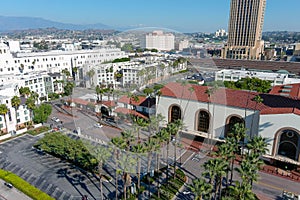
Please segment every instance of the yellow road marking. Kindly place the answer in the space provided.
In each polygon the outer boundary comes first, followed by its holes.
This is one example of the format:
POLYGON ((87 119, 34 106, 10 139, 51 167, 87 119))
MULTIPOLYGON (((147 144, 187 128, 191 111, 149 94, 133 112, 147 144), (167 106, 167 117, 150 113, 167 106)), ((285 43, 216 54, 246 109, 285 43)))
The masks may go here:
POLYGON ((256 182, 260 185, 267 186, 267 187, 275 189, 281 191, 286 190, 283 188, 277 187, 266 183, 260 182, 256 182))

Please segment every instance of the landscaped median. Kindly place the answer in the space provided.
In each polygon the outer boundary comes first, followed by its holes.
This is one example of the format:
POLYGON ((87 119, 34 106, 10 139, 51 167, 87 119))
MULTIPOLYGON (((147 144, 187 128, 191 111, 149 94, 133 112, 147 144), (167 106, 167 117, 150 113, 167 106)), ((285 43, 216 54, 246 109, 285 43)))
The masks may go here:
POLYGON ((9 183, 10 183, 16 188, 31 198, 35 200, 53 200, 55 199, 51 197, 47 194, 43 192, 37 188, 27 182, 18 176, 17 175, 5 170, 0 169, 0 178, 9 183))

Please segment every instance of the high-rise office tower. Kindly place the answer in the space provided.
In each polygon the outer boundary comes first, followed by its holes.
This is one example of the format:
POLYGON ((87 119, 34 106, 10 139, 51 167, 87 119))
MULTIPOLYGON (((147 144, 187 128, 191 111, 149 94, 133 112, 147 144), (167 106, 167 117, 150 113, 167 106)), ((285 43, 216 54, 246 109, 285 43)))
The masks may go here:
POLYGON ((264 43, 261 38, 264 19, 264 13, 266 5, 266 0, 231 0, 230 15, 228 33, 228 38, 227 45, 223 48, 222 53, 222 58, 237 59, 260 59, 264 50, 264 43))

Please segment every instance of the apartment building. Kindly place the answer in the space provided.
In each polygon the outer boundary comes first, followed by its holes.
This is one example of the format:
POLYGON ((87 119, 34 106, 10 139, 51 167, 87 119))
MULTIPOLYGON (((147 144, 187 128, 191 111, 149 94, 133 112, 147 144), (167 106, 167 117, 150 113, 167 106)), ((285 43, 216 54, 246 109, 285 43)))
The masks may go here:
MULTIPOLYGON (((1 135, 5 134, 6 133, 10 133, 6 136, 3 137, 5 137, 13 135, 23 131, 25 130, 22 130, 18 131, 18 129, 22 127, 25 123, 31 121, 30 115, 30 111, 26 108, 25 101, 21 101, 21 105, 17 108, 14 108, 11 103, 11 99, 15 96, 19 96, 19 88, 17 83, 10 83, 8 84, 1 84, 0 87, 0 104, 4 104, 8 108, 8 112, 4 115, 0 115, 0 129, 1 135)), ((3 140, 2 136, 1 137, 3 140)))
POLYGON ((142 86, 152 81, 164 79, 162 78, 169 76, 173 73, 178 72, 187 68, 187 63, 180 63, 179 62, 177 66, 173 66, 174 59, 167 59, 162 58, 158 59, 153 59, 152 61, 148 60, 149 61, 141 60, 136 60, 124 62, 114 63, 110 63, 98 65, 93 67, 95 74, 92 80, 94 85, 112 85, 115 87, 124 87, 132 85, 142 86))
POLYGON ((165 33, 162 31, 156 30, 158 31, 154 31, 145 35, 145 39, 144 44, 142 44, 143 47, 149 49, 156 49, 160 51, 167 51, 171 50, 175 48, 175 36, 171 33, 165 33))
POLYGON ((95 65, 100 64, 104 62, 110 61, 117 58, 126 57, 125 53, 118 48, 108 47, 90 50, 61 51, 60 50, 54 51, 45 52, 15 53, 11 53, 8 46, 2 42, 0 42, 0 75, 7 74, 18 74, 29 73, 39 71, 45 71, 50 73, 61 72, 64 68, 70 71, 74 67, 81 68, 90 65, 95 65))

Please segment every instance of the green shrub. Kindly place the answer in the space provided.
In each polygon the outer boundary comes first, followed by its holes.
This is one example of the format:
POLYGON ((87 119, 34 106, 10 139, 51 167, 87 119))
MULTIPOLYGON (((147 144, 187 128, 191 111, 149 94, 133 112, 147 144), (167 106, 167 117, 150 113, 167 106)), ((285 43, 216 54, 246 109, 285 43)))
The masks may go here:
POLYGON ((11 183, 13 186, 25 194, 33 199, 38 200, 53 200, 55 199, 51 197, 47 194, 43 192, 37 188, 33 186, 18 176, 8 171, 7 171, 0 169, 0 178, 7 182, 11 183))
POLYGON ((44 151, 52 155, 65 159, 78 166, 86 170, 91 171, 97 166, 97 161, 93 155, 91 154, 83 143, 82 140, 74 140, 63 134, 58 132, 53 132, 55 133, 48 133, 33 146, 44 151))
POLYGON ((37 129, 29 130, 25 133, 35 136, 39 134, 47 131, 51 129, 50 128, 45 126, 43 126, 36 128, 37 129))

